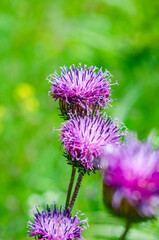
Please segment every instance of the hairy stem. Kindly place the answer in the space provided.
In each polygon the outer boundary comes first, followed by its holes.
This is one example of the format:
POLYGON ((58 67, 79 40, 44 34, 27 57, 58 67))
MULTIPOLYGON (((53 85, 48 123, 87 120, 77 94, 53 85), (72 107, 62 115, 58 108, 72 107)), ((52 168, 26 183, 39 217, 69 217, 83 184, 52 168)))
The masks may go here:
POLYGON ((125 229, 121 237, 120 236, 120 240, 125 240, 127 234, 129 230, 131 225, 129 221, 128 223, 127 221, 125 229))
POLYGON ((80 172, 78 176, 77 182, 73 193, 71 201, 69 205, 70 211, 71 212, 73 207, 78 194, 82 181, 84 174, 83 172, 80 172))
POLYGON ((66 205, 65 203, 66 208, 69 206, 71 194, 74 182, 76 172, 76 168, 74 167, 72 167, 72 170, 71 177, 68 189, 66 201, 66 205))

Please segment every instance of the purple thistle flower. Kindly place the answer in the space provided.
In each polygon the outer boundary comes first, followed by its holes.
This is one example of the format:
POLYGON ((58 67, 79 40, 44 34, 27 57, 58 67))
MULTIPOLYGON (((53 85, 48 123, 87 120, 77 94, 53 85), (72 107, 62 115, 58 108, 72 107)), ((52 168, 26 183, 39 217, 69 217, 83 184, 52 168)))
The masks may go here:
POLYGON ((34 212, 34 222, 29 221, 28 224, 29 232, 28 230, 29 236, 30 237, 35 236, 36 239, 51 240, 64 240, 79 239, 83 239, 81 233, 83 230, 87 228, 88 224, 88 219, 82 220, 80 220, 80 218, 83 214, 79 217, 77 212, 74 218, 70 213, 69 209, 63 209, 62 207, 58 208, 56 204, 55 204, 50 207, 47 205, 45 209, 44 209, 40 212, 37 207, 37 212, 34 212))
POLYGON ((95 117, 91 114, 84 116, 84 114, 81 116, 77 116, 77 114, 69 114, 71 119, 62 124, 61 131, 62 133, 60 134, 62 142, 67 153, 71 155, 72 165, 74 161, 80 163, 85 170, 91 170, 93 171, 96 167, 96 160, 101 152, 104 146, 110 143, 115 144, 120 144, 122 136, 126 135, 126 130, 122 131, 123 128, 125 128, 124 124, 119 123, 117 119, 113 120, 109 117, 104 118, 105 114, 100 114, 99 111, 95 117))
POLYGON ((130 216, 136 220, 143 220, 139 218, 148 218, 154 216, 156 208, 159 204, 159 151, 153 149, 151 141, 143 142, 136 139, 138 138, 130 136, 126 139, 125 144, 116 147, 112 146, 107 146, 103 155, 101 158, 102 160, 102 164, 105 165, 105 170, 103 171, 104 183, 104 201, 106 205, 114 209, 118 215, 131 218, 130 216))
POLYGON ((58 75, 55 71, 55 73, 50 75, 47 79, 52 85, 49 93, 55 100, 60 99, 60 107, 63 112, 68 113, 70 109, 78 113, 89 109, 96 110, 106 106, 106 107, 111 106, 110 104, 113 100, 110 98, 111 94, 111 85, 115 85, 111 83, 111 74, 106 70, 103 72, 101 67, 96 73, 97 68, 92 66, 88 68, 85 64, 83 69, 80 64, 76 69, 74 64, 68 68, 66 67, 61 67, 61 75, 58 75))

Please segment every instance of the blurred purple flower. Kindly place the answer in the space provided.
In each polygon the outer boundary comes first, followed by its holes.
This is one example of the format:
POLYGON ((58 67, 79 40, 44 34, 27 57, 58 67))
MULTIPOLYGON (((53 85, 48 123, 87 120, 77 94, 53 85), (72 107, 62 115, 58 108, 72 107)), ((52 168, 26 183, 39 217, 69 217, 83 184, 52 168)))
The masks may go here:
POLYGON ((28 229, 29 237, 35 236, 37 238, 35 239, 52 240, 64 240, 79 239, 83 239, 81 233, 88 225, 88 219, 82 220, 81 221, 79 216, 78 218, 78 213, 77 213, 74 218, 70 213, 69 209, 63 209, 62 207, 58 208, 56 204, 54 204, 54 205, 50 207, 48 205, 40 212, 37 208, 37 212, 34 212, 34 222, 29 221, 28 224, 28 229))
POLYGON ((98 157, 102 150, 104 146, 110 143, 115 144, 120 144, 122 136, 126 135, 126 130, 124 124, 120 123, 117 119, 113 120, 109 117, 104 118, 106 114, 100 114, 99 111, 95 117, 91 114, 84 116, 84 114, 81 116, 77 116, 77 114, 70 114, 70 120, 64 123, 62 123, 61 132, 60 136, 66 150, 67 154, 70 154, 72 158, 70 160, 78 162, 83 166, 85 170, 91 170, 93 171, 99 161, 98 162, 98 157))
POLYGON ((103 155, 101 161, 105 169, 103 172, 104 182, 104 197, 105 201, 109 206, 108 192, 109 190, 109 196, 112 195, 111 203, 110 204, 114 209, 119 210, 121 214, 130 215, 128 209, 122 205, 122 201, 127 202, 130 206, 134 208, 137 213, 135 213, 136 217, 138 213, 141 217, 151 217, 155 215, 156 207, 159 203, 159 151, 152 149, 152 141, 142 142, 136 139, 138 138, 131 135, 126 138, 125 144, 115 147, 112 145, 107 146, 103 155), (119 208, 123 207, 123 210, 119 208))
POLYGON ((83 69, 80 63, 76 69, 74 63, 68 70, 67 67, 61 67, 61 75, 58 75, 55 71, 55 73, 50 75, 47 79, 52 85, 49 93, 55 100, 60 99, 60 107, 64 109, 67 113, 70 109, 78 111, 77 113, 83 109, 89 109, 96 110, 102 107, 106 107, 111 106, 110 104, 113 100, 110 98, 111 94, 111 85, 115 85, 111 83, 111 74, 106 70, 103 72, 101 67, 96 73, 97 68, 92 66, 88 68, 85 64, 83 69))

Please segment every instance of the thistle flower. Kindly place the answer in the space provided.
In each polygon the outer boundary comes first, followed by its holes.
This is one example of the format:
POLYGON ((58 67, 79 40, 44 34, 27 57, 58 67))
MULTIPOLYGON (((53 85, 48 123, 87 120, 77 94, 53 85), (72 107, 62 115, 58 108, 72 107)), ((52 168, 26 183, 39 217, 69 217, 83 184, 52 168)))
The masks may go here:
POLYGON ((61 134, 60 134, 62 142, 67 153, 70 157, 69 163, 78 167, 82 167, 85 171, 89 170, 93 171, 100 166, 96 166, 98 157, 102 150, 104 146, 110 143, 115 144, 120 144, 122 136, 126 134, 125 126, 121 123, 119 123, 117 119, 113 120, 107 116, 104 118, 105 114, 100 114, 99 111, 95 117, 91 114, 85 116, 84 114, 81 116, 77 116, 77 114, 70 114, 70 120, 62 124, 61 130, 61 134))
POLYGON ((153 149, 151 141, 143 142, 139 141, 136 137, 129 136, 126 140, 124 145, 116 146, 107 146, 104 153, 102 157, 102 162, 105 166, 105 170, 103 171, 104 191, 104 200, 105 204, 111 208, 117 215, 128 218, 130 220, 135 221, 139 221, 144 219, 153 217, 155 215, 156 207, 159 203, 159 151, 153 149))
POLYGON ((37 212, 34 212, 34 222, 29 221, 28 224, 29 232, 28 230, 29 236, 30 237, 35 236, 36 239, 51 240, 64 240, 79 239, 83 239, 81 233, 86 227, 88 219, 82 220, 80 220, 80 218, 83 214, 79 217, 77 212, 74 218, 70 213, 69 209, 63 209, 61 206, 59 209, 55 203, 53 206, 49 207, 48 205, 40 212, 37 207, 37 212))
POLYGON ((85 64, 83 69, 80 64, 76 69, 74 64, 68 68, 66 67, 61 67, 61 75, 59 75, 55 72, 56 73, 50 75, 47 79, 52 85, 49 93, 55 100, 60 99, 60 108, 63 114, 66 116, 70 109, 74 112, 75 110, 79 116, 85 110, 91 109, 93 111, 98 109, 106 107, 111 106, 110 104, 113 100, 110 98, 111 94, 111 79, 111 75, 108 70, 102 71, 102 68, 97 71, 98 67, 88 67, 85 64))

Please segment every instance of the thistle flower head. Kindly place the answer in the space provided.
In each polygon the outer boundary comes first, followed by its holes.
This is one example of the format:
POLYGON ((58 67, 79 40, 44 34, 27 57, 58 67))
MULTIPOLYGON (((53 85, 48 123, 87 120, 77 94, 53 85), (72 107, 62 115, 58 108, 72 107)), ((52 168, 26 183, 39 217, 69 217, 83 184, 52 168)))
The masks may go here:
POLYGON ((124 145, 116 146, 118 147, 111 146, 107 146, 104 153, 102 157, 102 162, 105 166, 105 170, 103 171, 104 179, 105 202, 111 205, 119 214, 124 215, 130 217, 129 210, 125 207, 121 205, 123 201, 130 206, 132 210, 136 211, 135 216, 132 216, 136 218, 138 214, 142 217, 152 217, 155 213, 156 206, 159 204, 159 151, 153 149, 151 141, 143 142, 139 141, 136 137, 129 136, 126 140, 124 145), (109 196, 112 195, 111 200, 111 204, 107 196, 109 190, 109 196))
POLYGON ((29 221, 28 224, 28 229, 29 237, 35 236, 37 238, 35 239, 52 240, 64 240, 79 239, 83 239, 81 233, 86 227, 88 219, 82 220, 81 220, 77 213, 74 218, 72 215, 71 216, 69 209, 63 209, 62 207, 58 208, 55 203, 52 207, 47 206, 40 212, 37 207, 37 212, 34 212, 34 220, 33 222, 29 221))
POLYGON ((50 94, 55 100, 60 99, 60 107, 63 112, 68 113, 71 108, 73 111, 77 110, 77 113, 82 112, 84 108, 84 110, 90 109, 94 110, 98 109, 102 107, 106 107, 111 106, 110 104, 113 100, 110 98, 111 94, 111 79, 111 74, 106 69, 103 73, 102 69, 96 71, 98 67, 88 67, 85 64, 83 69, 80 63, 79 66, 75 68, 75 65, 70 66, 69 69, 66 67, 61 67, 61 75, 58 75, 56 72, 48 77, 47 80, 52 84, 50 94))
POLYGON ((77 114, 70 114, 70 120, 62 124, 61 130, 61 134, 60 134, 62 142, 67 153, 71 155, 72 164, 75 162, 80 163, 85 170, 92 170, 92 171, 96 168, 95 164, 95 160, 101 152, 104 146, 110 143, 115 144, 120 144, 122 136, 126 134, 125 126, 121 123, 119 123, 117 119, 113 120, 109 117, 103 115, 98 112, 96 116, 90 114, 86 116, 84 114, 81 116, 77 116, 77 114))

